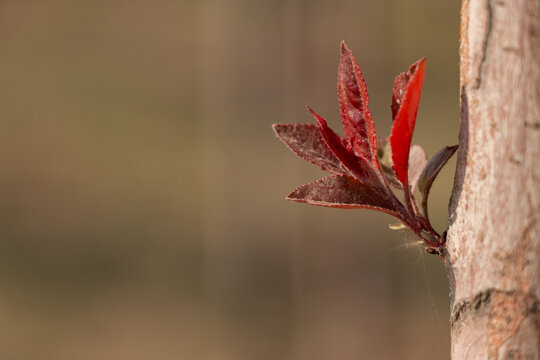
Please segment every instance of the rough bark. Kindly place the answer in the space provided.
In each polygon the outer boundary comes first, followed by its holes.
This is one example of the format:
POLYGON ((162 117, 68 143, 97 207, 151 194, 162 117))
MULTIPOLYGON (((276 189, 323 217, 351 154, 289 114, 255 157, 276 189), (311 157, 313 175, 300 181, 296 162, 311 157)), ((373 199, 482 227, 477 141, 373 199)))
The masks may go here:
POLYGON ((460 50, 461 110, 460 146, 454 190, 450 208, 451 217, 448 234, 446 261, 451 290, 452 359, 540 359, 540 224, 538 220, 540 183, 540 0, 463 0, 462 7, 461 46, 460 50))

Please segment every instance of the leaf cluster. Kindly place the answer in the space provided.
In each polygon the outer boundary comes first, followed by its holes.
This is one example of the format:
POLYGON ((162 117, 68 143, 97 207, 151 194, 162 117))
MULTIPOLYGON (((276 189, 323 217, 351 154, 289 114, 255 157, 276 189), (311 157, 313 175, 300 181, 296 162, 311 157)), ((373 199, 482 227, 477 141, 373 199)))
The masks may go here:
POLYGON ((324 119, 308 106, 308 110, 314 118, 316 124, 273 124, 274 131, 289 149, 305 160, 319 167, 332 175, 298 187, 287 196, 288 200, 321 206, 352 209, 365 208, 384 212, 398 218, 399 224, 389 226, 393 229, 410 228, 428 247, 428 252, 439 254, 445 240, 431 226, 428 214, 428 198, 432 183, 442 168, 457 149, 457 145, 444 147, 428 161, 422 146, 411 145, 425 73, 426 59, 422 58, 410 66, 408 71, 398 75, 394 83, 391 106, 393 124, 390 136, 386 138, 377 138, 373 118, 368 107, 368 92, 359 65, 346 44, 342 41, 337 88, 344 136, 338 135, 329 127, 324 119), (414 194, 417 187, 423 197, 419 205, 416 201, 414 194), (403 191, 403 201, 399 200, 394 191, 403 191))

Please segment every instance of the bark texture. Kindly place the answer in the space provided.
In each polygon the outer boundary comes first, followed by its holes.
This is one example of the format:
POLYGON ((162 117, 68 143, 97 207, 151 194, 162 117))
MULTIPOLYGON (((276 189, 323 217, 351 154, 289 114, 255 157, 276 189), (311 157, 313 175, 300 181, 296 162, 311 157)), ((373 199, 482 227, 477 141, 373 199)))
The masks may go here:
POLYGON ((540 162, 540 0, 464 0, 462 4, 461 46, 460 50, 461 110, 460 151, 452 200, 450 206, 451 219, 448 234, 446 261, 451 290, 452 360, 489 359, 540 359, 540 224, 539 220, 540 162))

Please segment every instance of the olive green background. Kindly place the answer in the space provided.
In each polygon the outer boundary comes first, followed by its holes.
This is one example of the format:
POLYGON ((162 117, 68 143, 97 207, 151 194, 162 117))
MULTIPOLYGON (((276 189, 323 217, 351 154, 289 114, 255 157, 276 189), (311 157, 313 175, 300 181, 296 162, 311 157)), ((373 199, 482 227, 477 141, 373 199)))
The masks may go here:
MULTIPOLYGON (((325 175, 293 154, 272 135, 271 123, 313 122, 303 106, 309 104, 339 130, 336 82, 340 40, 346 40, 362 67, 379 137, 389 133, 391 92, 394 77, 423 55, 429 60, 414 141, 424 146, 429 156, 446 144, 456 144, 459 118, 458 51, 459 1, 391 0, 278 1, 274 0, 38 1, 4 0, 0 2, 0 359, 173 359, 244 360, 449 359, 449 297, 444 266, 438 258, 425 254, 414 237, 387 229, 393 218, 381 213, 321 208, 287 202, 283 198, 295 187, 325 175)), ((433 187, 431 203, 434 227, 444 231, 455 163, 453 159, 433 187)))

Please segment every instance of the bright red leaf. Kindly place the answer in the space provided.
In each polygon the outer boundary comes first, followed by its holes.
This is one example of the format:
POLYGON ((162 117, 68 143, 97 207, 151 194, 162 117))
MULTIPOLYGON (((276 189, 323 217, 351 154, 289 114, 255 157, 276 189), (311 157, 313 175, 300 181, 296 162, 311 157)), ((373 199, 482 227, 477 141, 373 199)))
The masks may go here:
MULTIPOLYGON (((401 98, 396 98, 396 102, 400 106, 394 120, 390 137, 390 141, 392 152, 393 168, 399 181, 403 184, 405 190, 409 186, 408 175, 408 163, 410 147, 416 119, 425 72, 425 57, 410 67, 407 75, 408 81, 405 92, 401 98)), ((400 92, 402 86, 400 81, 399 90, 400 92)))

